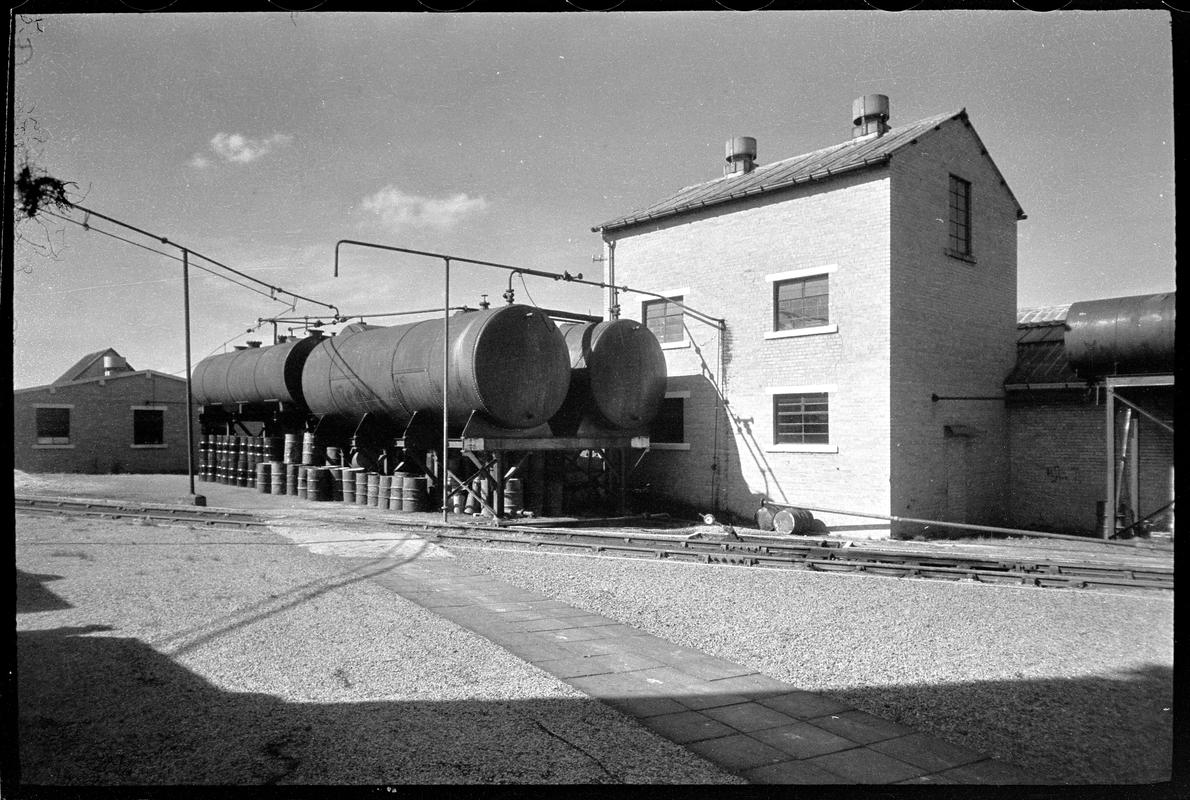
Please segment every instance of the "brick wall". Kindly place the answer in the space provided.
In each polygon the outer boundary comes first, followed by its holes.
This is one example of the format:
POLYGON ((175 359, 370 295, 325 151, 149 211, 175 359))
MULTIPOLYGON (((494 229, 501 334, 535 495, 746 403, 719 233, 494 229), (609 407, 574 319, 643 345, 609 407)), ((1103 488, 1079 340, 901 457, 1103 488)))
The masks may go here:
MULTIPOLYGON (((1009 404, 1009 427, 1012 470, 1010 482, 1012 521, 1016 527, 1063 533, 1096 533, 1096 503, 1106 496, 1106 420, 1104 406, 1092 395, 1076 390, 1014 392, 1009 404)), ((1173 435, 1146 419, 1140 418, 1139 503, 1142 515, 1155 510, 1172 500, 1170 471, 1174 462, 1173 435)), ((1129 396, 1140 401, 1145 409, 1172 418, 1172 390, 1133 391, 1129 396)), ((1120 497, 1127 500, 1128 494, 1126 479, 1120 497)), ((1157 527, 1168 526, 1168 517, 1162 517, 1157 527)), ((1117 419, 1117 442, 1123 422, 1117 419)))
MULTIPOLYGON (((187 470, 185 382, 139 372, 127 377, 68 384, 14 392, 14 467, 28 472, 143 473, 183 472, 187 470), (35 404, 71 405, 69 447, 37 446, 35 404), (133 406, 159 407, 164 409, 164 447, 133 447, 133 406)), ((194 449, 197 469, 197 438, 194 449)))
POLYGON ((931 400, 931 396, 1003 398, 1003 381, 1016 360, 1016 206, 970 128, 961 120, 951 120, 917 144, 897 152, 891 164, 892 287, 891 298, 892 514, 922 518, 997 524, 1007 520, 1008 450, 1004 400, 931 400), (949 181, 951 173, 972 183, 971 223, 974 263, 948 256, 949 181))
MULTIPOLYGON (((688 344, 665 348, 671 390, 691 391, 685 414, 688 451, 661 450, 650 453, 635 476, 660 491, 701 508, 716 506, 746 518, 754 514, 759 494, 777 501, 886 513, 889 500, 889 183, 886 170, 876 169, 749 200, 636 228, 616 235, 615 283, 660 293, 681 288, 687 305, 728 322, 725 333, 687 318, 688 344), (836 332, 789 338, 765 339, 772 326, 773 284, 765 277, 776 273, 831 267, 829 310, 836 332), (773 446, 772 388, 830 385, 830 429, 832 452, 783 452, 773 446), (726 408, 715 400, 719 386, 728 400, 726 408)), ((620 298, 622 316, 640 320, 644 297, 625 293, 620 298)))

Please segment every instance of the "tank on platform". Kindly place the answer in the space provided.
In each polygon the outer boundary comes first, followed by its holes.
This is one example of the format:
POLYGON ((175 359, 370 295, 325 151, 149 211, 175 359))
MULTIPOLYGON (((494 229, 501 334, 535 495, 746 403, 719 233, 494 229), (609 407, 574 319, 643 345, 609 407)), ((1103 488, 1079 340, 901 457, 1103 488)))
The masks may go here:
POLYGON ((1111 375, 1169 373, 1174 371, 1175 354, 1176 293, 1123 297, 1073 303, 1066 317, 1065 348, 1067 357, 1073 369, 1080 377, 1087 378, 1111 375))
MULTIPOLYGON (((542 310, 520 304, 455 314, 449 321, 450 366, 447 393, 448 420, 454 425, 464 424, 475 411, 497 426, 510 429, 528 429, 544 424, 559 408, 566 395, 570 377, 566 345, 555 325, 542 310)), ((444 320, 437 318, 393 327, 354 325, 317 345, 307 358, 302 377, 302 392, 311 413, 356 420, 372 413, 394 423, 404 422, 420 411, 440 415, 443 403, 442 371, 444 320)))
POLYGON ((302 382, 302 369, 307 358, 322 337, 315 335, 267 347, 252 346, 208 357, 199 362, 192 374, 192 390, 195 403, 201 406, 241 403, 279 402, 303 405, 302 382))

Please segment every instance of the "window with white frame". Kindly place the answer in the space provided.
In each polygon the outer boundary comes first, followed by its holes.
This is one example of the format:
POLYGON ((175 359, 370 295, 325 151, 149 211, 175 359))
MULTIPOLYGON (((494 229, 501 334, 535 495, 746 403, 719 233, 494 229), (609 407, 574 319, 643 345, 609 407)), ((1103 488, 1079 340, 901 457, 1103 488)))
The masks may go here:
POLYGON ((815 392, 781 393, 772 396, 773 430, 773 445, 826 445, 830 444, 829 427, 829 397, 827 391, 815 392))
POLYGON ((36 444, 41 445, 71 445, 70 433, 71 411, 73 406, 63 405, 39 405, 34 407, 36 431, 36 444))
POLYGON ((683 308, 678 304, 683 302, 683 294, 668 296, 664 299, 649 300, 642 303, 642 319, 645 325, 654 335, 661 344, 686 342, 683 308))
POLYGON ((801 269, 766 275, 764 279, 772 285, 772 297, 770 330, 765 333, 765 338, 776 339, 838 332, 838 326, 831 321, 830 304, 831 284, 838 265, 830 265, 801 269))
POLYGON ((165 446, 164 427, 164 409, 159 407, 134 407, 132 411, 133 415, 133 446, 165 446))

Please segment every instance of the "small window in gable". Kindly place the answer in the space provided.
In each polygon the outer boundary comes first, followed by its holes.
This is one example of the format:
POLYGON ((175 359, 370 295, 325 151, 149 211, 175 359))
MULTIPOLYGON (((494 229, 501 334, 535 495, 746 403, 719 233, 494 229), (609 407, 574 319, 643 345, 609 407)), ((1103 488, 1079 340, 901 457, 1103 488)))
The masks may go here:
POLYGON ((949 196, 949 224, 948 251, 954 255, 968 257, 972 256, 971 207, 971 183, 951 174, 949 196))

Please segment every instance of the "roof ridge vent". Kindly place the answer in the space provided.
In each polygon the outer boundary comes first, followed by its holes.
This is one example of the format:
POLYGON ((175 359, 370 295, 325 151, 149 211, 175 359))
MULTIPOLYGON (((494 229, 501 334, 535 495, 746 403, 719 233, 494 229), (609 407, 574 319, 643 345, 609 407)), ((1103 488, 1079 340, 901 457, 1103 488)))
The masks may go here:
POLYGON ((890 105, 888 96, 881 94, 870 94, 853 100, 852 120, 853 128, 852 139, 874 134, 878 137, 888 132, 889 128, 888 122, 890 105))

